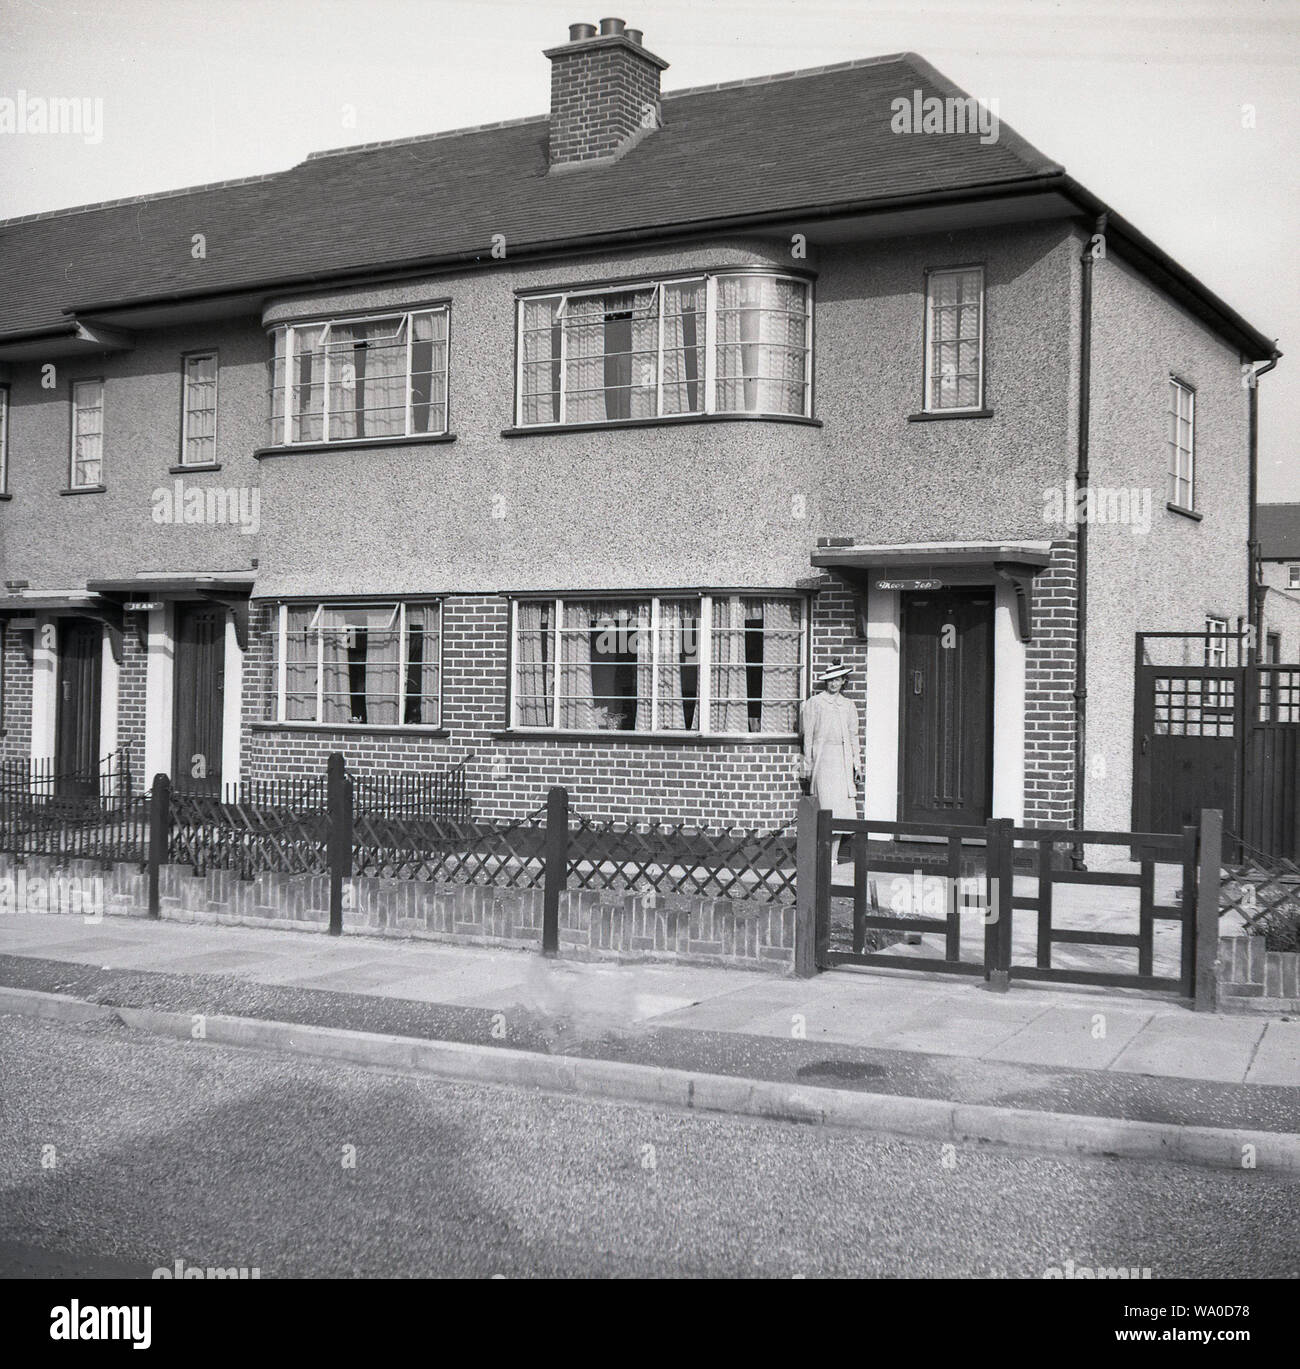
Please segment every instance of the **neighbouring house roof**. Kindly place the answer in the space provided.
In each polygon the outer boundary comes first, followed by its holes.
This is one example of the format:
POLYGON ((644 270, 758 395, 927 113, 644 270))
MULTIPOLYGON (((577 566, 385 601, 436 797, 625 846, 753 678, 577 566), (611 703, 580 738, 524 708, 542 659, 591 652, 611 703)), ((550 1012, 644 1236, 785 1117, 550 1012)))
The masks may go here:
POLYGON ((1261 559, 1274 560, 1300 560, 1300 502, 1264 504, 1257 505, 1257 534, 1261 559))
MULTIPOLYGON (((663 126, 618 160, 548 176, 547 116, 323 153, 281 173, 18 219, 0 224, 0 342, 73 332, 73 318, 148 303, 245 293, 381 272, 489 259, 494 235, 503 234, 510 257, 571 247, 624 243, 673 232, 718 231, 967 197, 1055 191, 1089 217, 1105 207, 1006 124, 992 144, 975 135, 902 137, 891 130, 891 103, 914 92, 961 97, 965 94, 914 53, 665 94, 663 126), (203 234, 207 258, 191 257, 192 236, 203 234)), ((1128 242, 1139 265, 1252 357, 1273 355, 1273 343, 1114 214, 1107 233, 1128 242)))

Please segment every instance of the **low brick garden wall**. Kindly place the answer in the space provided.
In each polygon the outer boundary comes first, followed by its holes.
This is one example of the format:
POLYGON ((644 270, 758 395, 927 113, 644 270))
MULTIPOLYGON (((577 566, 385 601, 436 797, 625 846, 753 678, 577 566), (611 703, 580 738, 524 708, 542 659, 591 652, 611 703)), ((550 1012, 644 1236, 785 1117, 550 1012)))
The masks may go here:
MULTIPOLYGON (((795 914, 794 905, 682 895, 569 890, 560 896, 560 954, 574 959, 662 960, 788 973, 793 969, 795 914)), ((543 891, 354 876, 344 883, 344 932, 539 950, 542 936, 543 891)), ((185 866, 167 865, 160 870, 161 917, 166 920, 324 932, 328 926, 329 876, 266 874, 242 881, 233 871, 214 870, 197 877, 185 866)), ((21 866, 0 854, 0 912, 44 912, 86 916, 148 916, 148 880, 137 865, 74 860, 58 865, 49 857, 28 857, 21 866)))
POLYGON ((1300 1012, 1300 953, 1269 951, 1262 936, 1220 937, 1218 968, 1218 1009, 1226 1013, 1269 1013, 1300 1012))

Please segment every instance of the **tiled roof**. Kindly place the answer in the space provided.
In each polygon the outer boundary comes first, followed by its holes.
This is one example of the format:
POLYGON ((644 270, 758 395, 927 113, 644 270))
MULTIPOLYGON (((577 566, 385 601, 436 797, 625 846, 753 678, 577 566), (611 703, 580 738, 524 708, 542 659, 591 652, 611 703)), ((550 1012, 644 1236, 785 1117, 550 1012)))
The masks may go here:
POLYGON ((505 234, 508 251, 763 214, 776 214, 1013 183, 1060 174, 1059 168, 1003 124, 997 143, 983 144, 978 134, 901 136, 891 131, 891 101, 916 89, 946 97, 963 94, 923 59, 906 54, 664 95, 664 125, 618 161, 548 176, 546 117, 315 155, 284 173, 0 223, 0 338, 33 333, 67 323, 63 310, 197 293, 236 291, 360 270, 489 255, 493 234, 505 234), (206 237, 206 260, 191 257, 192 235, 206 237))
POLYGON ((1281 560, 1300 560, 1300 503, 1259 504, 1257 511, 1257 534, 1260 545, 1260 554, 1263 558, 1281 560))

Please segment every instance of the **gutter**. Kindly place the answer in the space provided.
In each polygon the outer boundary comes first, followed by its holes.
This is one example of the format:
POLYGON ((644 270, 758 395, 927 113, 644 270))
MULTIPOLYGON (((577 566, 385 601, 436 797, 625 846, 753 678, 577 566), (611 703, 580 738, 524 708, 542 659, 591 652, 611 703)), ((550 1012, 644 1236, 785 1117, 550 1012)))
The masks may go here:
MULTIPOLYGON (((1076 518, 1076 598, 1075 663, 1076 677, 1074 693, 1076 734, 1072 825, 1077 832, 1085 830, 1085 803, 1087 720, 1087 638, 1089 521, 1076 518)), ((1109 217, 1103 210, 1096 218, 1093 236, 1086 241, 1082 255, 1078 423, 1075 496, 1090 486, 1090 405, 1094 239, 1099 236, 1104 243, 1109 217)), ((1083 842, 1075 842, 1070 859, 1075 870, 1085 869, 1083 842)))
POLYGON ((1276 354, 1248 377, 1248 449, 1249 471, 1248 551, 1247 621, 1253 631, 1248 639, 1250 655, 1249 664, 1256 665, 1263 657, 1263 621, 1265 596, 1261 582, 1262 572, 1258 534, 1257 486, 1258 482, 1257 461, 1258 433, 1258 379, 1276 367, 1281 354, 1276 354))

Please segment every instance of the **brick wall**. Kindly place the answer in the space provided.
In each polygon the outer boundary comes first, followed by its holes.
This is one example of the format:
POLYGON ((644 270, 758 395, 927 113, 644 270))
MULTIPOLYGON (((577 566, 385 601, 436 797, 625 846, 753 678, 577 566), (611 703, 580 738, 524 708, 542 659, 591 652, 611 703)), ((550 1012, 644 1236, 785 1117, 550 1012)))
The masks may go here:
POLYGON ((1060 828, 1071 825, 1073 814, 1075 747, 1075 687, 1077 600, 1076 545, 1074 537, 1052 544, 1051 563, 1034 579, 1033 639, 1026 648, 1026 689, 1025 824, 1060 828))
POLYGON ((32 676, 31 662, 32 634, 15 631, 6 623, 0 625, 3 652, 2 713, 0 721, 0 760, 29 759, 31 742, 32 676))
POLYGON ((134 785, 138 788, 145 788, 152 782, 153 776, 146 774, 145 753, 147 652, 141 645, 135 630, 130 625, 123 634, 123 657, 119 672, 118 749, 127 754, 134 785))

